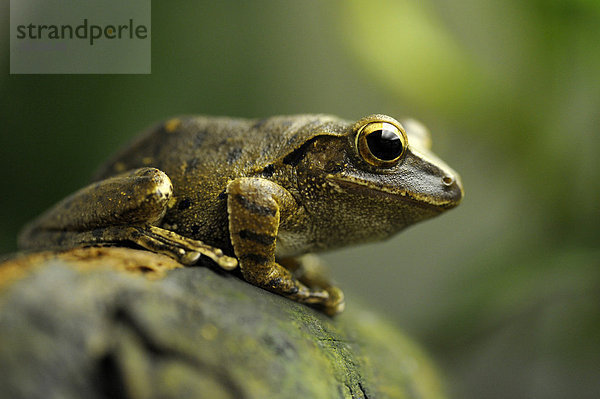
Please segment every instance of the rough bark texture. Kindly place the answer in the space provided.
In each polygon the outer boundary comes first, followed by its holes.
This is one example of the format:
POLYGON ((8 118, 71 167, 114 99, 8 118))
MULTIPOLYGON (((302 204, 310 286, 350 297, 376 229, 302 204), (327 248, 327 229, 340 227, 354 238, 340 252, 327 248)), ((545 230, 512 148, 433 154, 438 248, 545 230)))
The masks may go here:
POLYGON ((0 266, 0 397, 12 398, 298 398, 443 398, 434 368, 419 348, 396 329, 350 300, 345 314, 332 319, 310 308, 254 287, 235 276, 204 267, 183 268, 171 259, 144 251, 121 248, 91 248, 73 250, 66 253, 40 253, 13 258, 0 266))

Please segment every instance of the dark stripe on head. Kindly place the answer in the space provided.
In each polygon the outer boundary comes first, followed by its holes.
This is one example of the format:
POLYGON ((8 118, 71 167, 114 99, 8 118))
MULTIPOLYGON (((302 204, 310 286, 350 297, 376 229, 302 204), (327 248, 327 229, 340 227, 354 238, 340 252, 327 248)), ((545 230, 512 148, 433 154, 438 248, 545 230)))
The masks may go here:
POLYGON ((234 197, 244 208, 253 213, 263 216, 276 216, 276 209, 274 209, 256 204, 244 196, 240 194, 236 194, 234 197))
POLYGON ((276 237, 266 234, 262 234, 256 233, 250 230, 241 230, 238 234, 240 238, 251 241, 259 243, 265 245, 272 245, 275 241, 276 237))
POLYGON ((304 157, 309 146, 315 141, 316 137, 309 140, 301 146, 283 158, 283 163, 289 165, 293 166, 297 166, 304 157))

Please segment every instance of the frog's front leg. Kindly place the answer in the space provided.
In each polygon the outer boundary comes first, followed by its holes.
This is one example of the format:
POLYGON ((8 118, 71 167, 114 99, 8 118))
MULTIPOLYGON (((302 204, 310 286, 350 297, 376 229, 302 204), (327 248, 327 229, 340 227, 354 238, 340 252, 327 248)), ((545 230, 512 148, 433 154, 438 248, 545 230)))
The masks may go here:
POLYGON ((282 215, 289 217, 298 209, 298 205, 289 192, 277 184, 262 178, 240 178, 231 182, 227 187, 228 200, 227 205, 229 220, 230 238, 244 278, 251 283, 273 292, 303 303, 317 304, 327 309, 337 307, 337 298, 332 298, 327 290, 316 287, 308 287, 293 276, 292 272, 276 262, 275 257, 276 241, 282 215))
POLYGON ((24 229, 19 238, 19 246, 24 249, 64 249, 80 246, 116 244, 130 242, 152 251, 165 254, 185 264, 193 264, 202 255, 208 256, 222 267, 229 270, 237 266, 237 261, 233 258, 223 255, 221 250, 153 225, 159 222, 165 214, 173 189, 170 180, 166 174, 156 168, 141 168, 112 177, 87 186, 60 202, 24 229))

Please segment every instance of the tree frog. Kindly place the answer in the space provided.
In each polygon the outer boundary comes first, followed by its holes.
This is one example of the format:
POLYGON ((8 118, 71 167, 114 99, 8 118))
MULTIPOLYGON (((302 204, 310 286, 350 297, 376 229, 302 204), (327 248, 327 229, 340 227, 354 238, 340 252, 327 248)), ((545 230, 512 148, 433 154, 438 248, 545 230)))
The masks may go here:
POLYGON ((401 123, 386 115, 374 114, 354 122, 327 115, 276 116, 258 120, 206 116, 174 118, 152 129, 128 146, 102 167, 93 183, 66 198, 23 229, 18 243, 22 249, 64 249, 76 246, 111 245, 133 245, 170 256, 186 265, 195 264, 202 255, 228 271, 238 267, 247 282, 300 302, 310 304, 331 315, 341 312, 345 306, 342 291, 327 279, 312 253, 387 238, 415 223, 435 216, 459 203, 464 193, 458 174, 430 151, 431 140, 426 129, 416 121, 408 120, 401 123))

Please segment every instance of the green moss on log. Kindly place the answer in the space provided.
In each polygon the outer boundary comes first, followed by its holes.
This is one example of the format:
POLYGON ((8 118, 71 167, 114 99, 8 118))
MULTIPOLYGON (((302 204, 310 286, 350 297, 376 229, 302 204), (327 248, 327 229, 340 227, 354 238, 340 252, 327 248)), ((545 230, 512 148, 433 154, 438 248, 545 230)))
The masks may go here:
POLYGON ((203 267, 182 268, 164 256, 123 248, 92 248, 76 250, 61 254, 49 253, 20 257, 0 265, 0 382, 3 398, 188 398, 443 398, 439 380, 431 363, 419 348, 394 327, 350 300, 345 314, 332 319, 310 308, 257 288, 234 276, 203 267))

